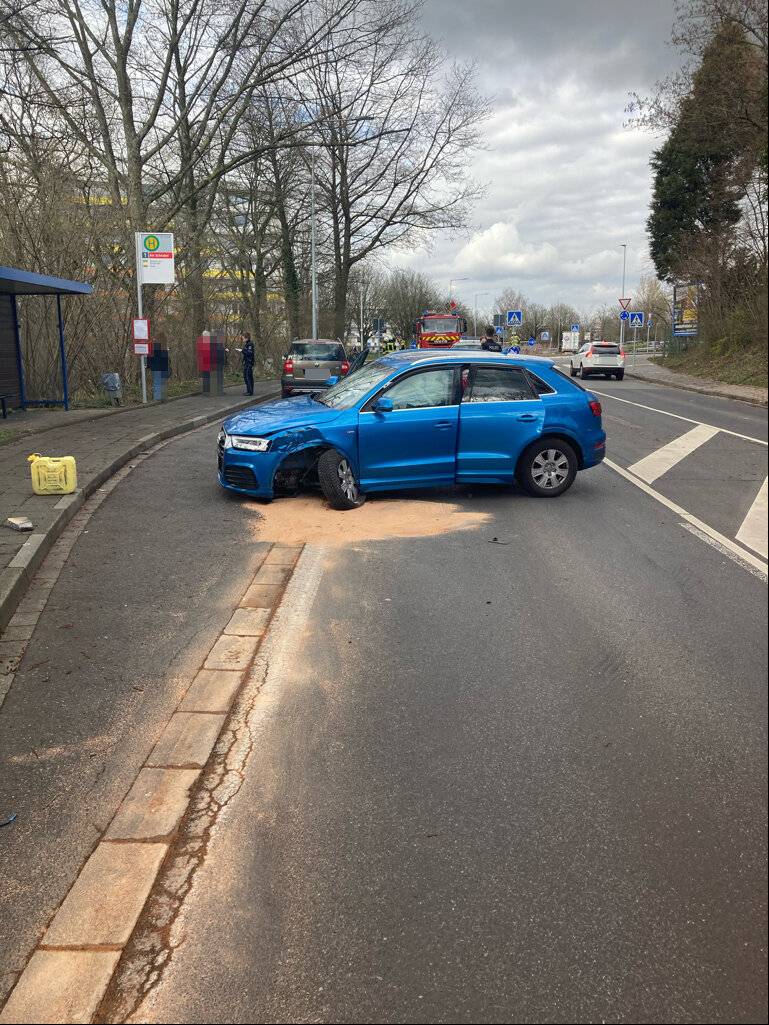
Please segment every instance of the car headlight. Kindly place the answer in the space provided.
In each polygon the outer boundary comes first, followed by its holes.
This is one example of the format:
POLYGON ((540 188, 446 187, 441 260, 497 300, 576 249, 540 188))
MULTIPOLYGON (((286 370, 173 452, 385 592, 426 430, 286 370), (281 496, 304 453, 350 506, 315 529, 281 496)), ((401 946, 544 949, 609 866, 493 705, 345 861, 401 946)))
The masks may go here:
POLYGON ((270 439, 254 437, 232 435, 227 437, 225 443, 225 447, 230 447, 234 449, 259 452, 265 452, 269 449, 270 443, 270 439))

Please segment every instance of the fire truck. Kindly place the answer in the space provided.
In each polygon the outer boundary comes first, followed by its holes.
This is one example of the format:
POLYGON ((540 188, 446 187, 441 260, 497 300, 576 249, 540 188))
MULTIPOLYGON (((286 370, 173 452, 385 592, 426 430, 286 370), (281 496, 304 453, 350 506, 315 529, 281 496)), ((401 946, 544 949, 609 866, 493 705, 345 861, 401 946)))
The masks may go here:
POLYGON ((458 341, 467 333, 467 321, 455 312, 445 313, 438 313, 427 311, 416 321, 414 332, 417 348, 446 348, 458 341))

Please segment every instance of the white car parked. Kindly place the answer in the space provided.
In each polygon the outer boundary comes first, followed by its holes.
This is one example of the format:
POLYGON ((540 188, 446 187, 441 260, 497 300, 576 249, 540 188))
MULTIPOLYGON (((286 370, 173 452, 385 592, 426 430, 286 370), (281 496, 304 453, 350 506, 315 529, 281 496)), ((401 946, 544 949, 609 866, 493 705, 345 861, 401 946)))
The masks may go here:
POLYGON ((614 376, 618 380, 623 380, 625 369, 625 354, 617 343, 601 342, 587 342, 576 352, 570 355, 570 373, 572 377, 579 375, 582 379, 599 374, 603 375, 608 378, 614 376))

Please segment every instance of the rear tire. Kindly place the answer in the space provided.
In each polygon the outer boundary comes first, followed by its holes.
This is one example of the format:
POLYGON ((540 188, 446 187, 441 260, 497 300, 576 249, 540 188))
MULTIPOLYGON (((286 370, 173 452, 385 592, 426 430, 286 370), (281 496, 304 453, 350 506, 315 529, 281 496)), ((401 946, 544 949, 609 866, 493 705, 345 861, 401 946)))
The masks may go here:
POLYGON ((291 396, 292 393, 290 389, 283 387, 281 391, 282 398, 286 398, 291 396))
POLYGON ((616 379, 619 381, 623 380, 625 374, 624 370, 623 370, 616 372, 616 379))
POLYGON ((546 438, 531 444, 524 452, 519 460, 516 478, 521 487, 529 494, 535 497, 556 497, 564 493, 573 484, 578 468, 578 461, 575 451, 569 443, 558 438, 546 438))
POLYGON ((321 489, 330 506, 335 509, 342 510, 348 510, 358 508, 364 504, 366 497, 360 490, 351 467, 347 458, 335 449, 331 449, 321 454, 317 466, 318 477, 321 489))
POLYGON ((579 375, 580 379, 585 380, 590 376, 582 364, 580 364, 579 371, 579 375))

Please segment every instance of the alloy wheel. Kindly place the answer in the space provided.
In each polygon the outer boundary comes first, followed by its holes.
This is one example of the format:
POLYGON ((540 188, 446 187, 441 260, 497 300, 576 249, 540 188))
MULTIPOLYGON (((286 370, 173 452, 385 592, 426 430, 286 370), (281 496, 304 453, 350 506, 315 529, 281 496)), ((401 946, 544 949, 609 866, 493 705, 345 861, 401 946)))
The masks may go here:
POLYGON ((349 501, 354 502, 358 500, 358 490, 354 475, 347 460, 343 459, 338 464, 337 471, 342 489, 345 495, 349 501))
POLYGON ((541 488, 547 490, 554 489, 561 486, 567 479, 569 474, 569 461, 566 455, 558 449, 550 448, 537 454, 533 461, 531 471, 534 482, 541 488))

